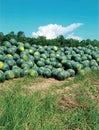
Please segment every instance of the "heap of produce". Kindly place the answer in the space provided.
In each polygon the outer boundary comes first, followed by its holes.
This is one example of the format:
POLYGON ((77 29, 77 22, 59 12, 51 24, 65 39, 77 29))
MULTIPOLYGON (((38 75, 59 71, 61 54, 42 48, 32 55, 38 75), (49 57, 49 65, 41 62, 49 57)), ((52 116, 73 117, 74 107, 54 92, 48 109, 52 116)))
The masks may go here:
POLYGON ((1 44, 0 49, 0 82, 3 82, 10 79, 17 78, 25 76, 29 76, 33 77, 42 76, 48 78, 52 77, 59 80, 63 80, 69 77, 75 76, 77 74, 85 75, 85 74, 94 69, 99 69, 99 49, 98 47, 94 47, 91 45, 85 46, 87 47, 66 47, 48 46, 44 46, 26 43, 18 42, 14 39, 10 39, 9 41, 5 41, 1 44))

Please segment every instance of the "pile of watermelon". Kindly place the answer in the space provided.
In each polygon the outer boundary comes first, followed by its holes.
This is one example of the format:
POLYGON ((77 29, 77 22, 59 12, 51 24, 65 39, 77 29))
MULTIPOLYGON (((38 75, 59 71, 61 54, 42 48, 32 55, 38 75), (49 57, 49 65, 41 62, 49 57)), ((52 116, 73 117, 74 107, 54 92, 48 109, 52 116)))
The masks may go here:
POLYGON ((36 77, 40 75, 44 77, 48 78, 52 77, 59 80, 63 80, 69 77, 73 76, 77 74, 81 74, 84 75, 93 69, 99 69, 99 49, 98 47, 94 47, 91 45, 85 46, 87 47, 66 47, 48 46, 44 46, 26 43, 18 42, 14 39, 10 39, 9 41, 5 41, 1 44, 0 49, 0 82, 3 82, 10 79, 17 78, 21 77, 26 76, 36 77))

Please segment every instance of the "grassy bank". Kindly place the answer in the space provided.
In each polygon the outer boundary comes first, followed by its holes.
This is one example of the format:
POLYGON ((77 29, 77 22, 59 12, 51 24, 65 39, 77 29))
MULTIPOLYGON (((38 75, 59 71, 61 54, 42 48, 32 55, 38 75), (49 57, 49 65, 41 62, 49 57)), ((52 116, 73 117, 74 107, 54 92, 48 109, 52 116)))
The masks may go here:
POLYGON ((9 81, 9 85, 7 80, 4 84, 0 84, 0 130, 99 130, 99 72, 95 71, 91 73, 83 77, 84 76, 77 76, 71 80, 65 81, 61 84, 57 85, 51 85, 53 86, 48 89, 44 90, 39 90, 35 91, 35 92, 28 88, 29 85, 34 85, 35 83, 42 82, 42 78, 35 79, 29 78, 24 78, 12 81, 9 81), (28 85, 25 88, 24 85, 28 85))

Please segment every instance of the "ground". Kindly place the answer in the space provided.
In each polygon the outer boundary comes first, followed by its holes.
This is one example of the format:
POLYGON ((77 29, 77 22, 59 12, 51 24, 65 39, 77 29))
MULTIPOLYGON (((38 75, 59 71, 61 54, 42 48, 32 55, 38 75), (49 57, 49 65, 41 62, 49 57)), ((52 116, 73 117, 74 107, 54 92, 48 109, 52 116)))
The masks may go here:
POLYGON ((52 78, 47 79, 45 78, 39 77, 35 79, 28 77, 7 81, 4 82, 6 83, 1 83, 0 86, 0 130, 54 130, 98 130, 99 128, 99 73, 96 71, 84 76, 78 76, 67 79, 63 81, 59 81, 52 78))

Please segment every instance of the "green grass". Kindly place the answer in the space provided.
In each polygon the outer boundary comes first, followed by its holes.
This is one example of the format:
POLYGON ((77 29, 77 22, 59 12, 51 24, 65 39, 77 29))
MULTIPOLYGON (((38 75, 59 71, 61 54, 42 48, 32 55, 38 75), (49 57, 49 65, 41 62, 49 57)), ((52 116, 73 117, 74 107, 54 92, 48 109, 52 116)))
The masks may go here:
POLYGON ((4 89, 7 83, 1 84, 0 89, 0 130, 99 130, 99 73, 95 71, 85 76, 79 76, 75 77, 72 81, 66 82, 59 86, 53 86, 53 87, 43 91, 43 90, 38 91, 34 92, 30 92, 30 90, 25 89, 21 86, 32 84, 36 82, 40 82, 42 80, 40 79, 35 79, 25 78, 27 77, 11 82, 10 80, 9 85, 10 89, 4 89), (72 88, 69 90, 65 90, 67 86, 68 87, 72 88), (58 92, 59 89, 62 90, 62 94, 58 92), (59 103, 63 100, 65 102, 61 103, 59 103))

